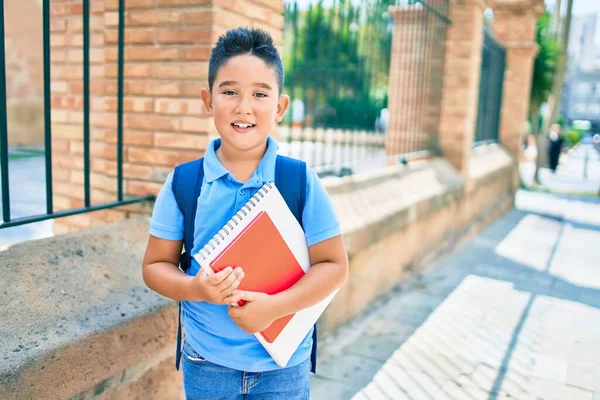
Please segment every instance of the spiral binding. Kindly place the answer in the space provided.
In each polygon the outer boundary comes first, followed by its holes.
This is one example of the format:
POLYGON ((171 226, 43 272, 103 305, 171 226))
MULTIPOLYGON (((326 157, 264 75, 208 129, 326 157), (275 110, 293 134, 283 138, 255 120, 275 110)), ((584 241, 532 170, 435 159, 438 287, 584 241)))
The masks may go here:
POLYGON ((204 260, 208 260, 212 253, 232 232, 244 219, 258 204, 273 187, 273 184, 269 183, 265 183, 246 203, 224 226, 219 232, 218 231, 199 252, 199 256, 204 260))

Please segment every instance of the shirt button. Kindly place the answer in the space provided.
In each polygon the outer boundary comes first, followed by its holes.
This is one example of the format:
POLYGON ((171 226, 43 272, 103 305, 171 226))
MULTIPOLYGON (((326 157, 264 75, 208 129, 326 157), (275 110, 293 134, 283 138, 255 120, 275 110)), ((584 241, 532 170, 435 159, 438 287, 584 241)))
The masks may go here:
POLYGON ((230 183, 232 180, 231 176, 229 175, 228 174, 227 179, 230 183))
POLYGON ((246 190, 241 189, 243 190, 240 190, 239 194, 240 192, 240 195, 244 195, 245 191, 246 190))

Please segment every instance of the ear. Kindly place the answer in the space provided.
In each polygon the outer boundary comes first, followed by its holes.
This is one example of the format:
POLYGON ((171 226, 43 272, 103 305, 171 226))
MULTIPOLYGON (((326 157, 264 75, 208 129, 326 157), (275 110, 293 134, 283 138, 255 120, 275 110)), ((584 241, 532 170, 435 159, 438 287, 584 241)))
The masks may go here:
POLYGON ((290 101, 290 99, 288 95, 283 94, 279 96, 278 103, 276 118, 277 123, 281 122, 285 113, 289 107, 290 101))
POLYGON ((207 112, 209 116, 213 116, 212 98, 212 94, 211 93, 207 88, 203 88, 201 91, 201 95, 206 111, 207 112))

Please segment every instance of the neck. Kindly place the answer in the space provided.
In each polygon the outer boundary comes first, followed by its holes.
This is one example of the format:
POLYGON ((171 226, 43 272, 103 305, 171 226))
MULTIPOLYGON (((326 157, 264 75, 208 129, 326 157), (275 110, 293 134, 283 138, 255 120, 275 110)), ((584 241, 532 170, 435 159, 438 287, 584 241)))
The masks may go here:
POLYGON ((233 174, 238 181, 245 182, 251 178, 257 168, 265 153, 267 148, 266 141, 264 145, 245 151, 242 151, 229 147, 226 143, 222 142, 220 147, 216 150, 216 156, 224 167, 233 174))

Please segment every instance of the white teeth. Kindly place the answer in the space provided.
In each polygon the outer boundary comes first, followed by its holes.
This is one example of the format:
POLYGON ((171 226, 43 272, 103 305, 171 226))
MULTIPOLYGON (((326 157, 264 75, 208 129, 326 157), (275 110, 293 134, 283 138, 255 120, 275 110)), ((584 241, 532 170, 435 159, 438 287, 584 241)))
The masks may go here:
POLYGON ((235 123, 234 125, 243 129, 253 126, 252 124, 241 124, 235 123))

